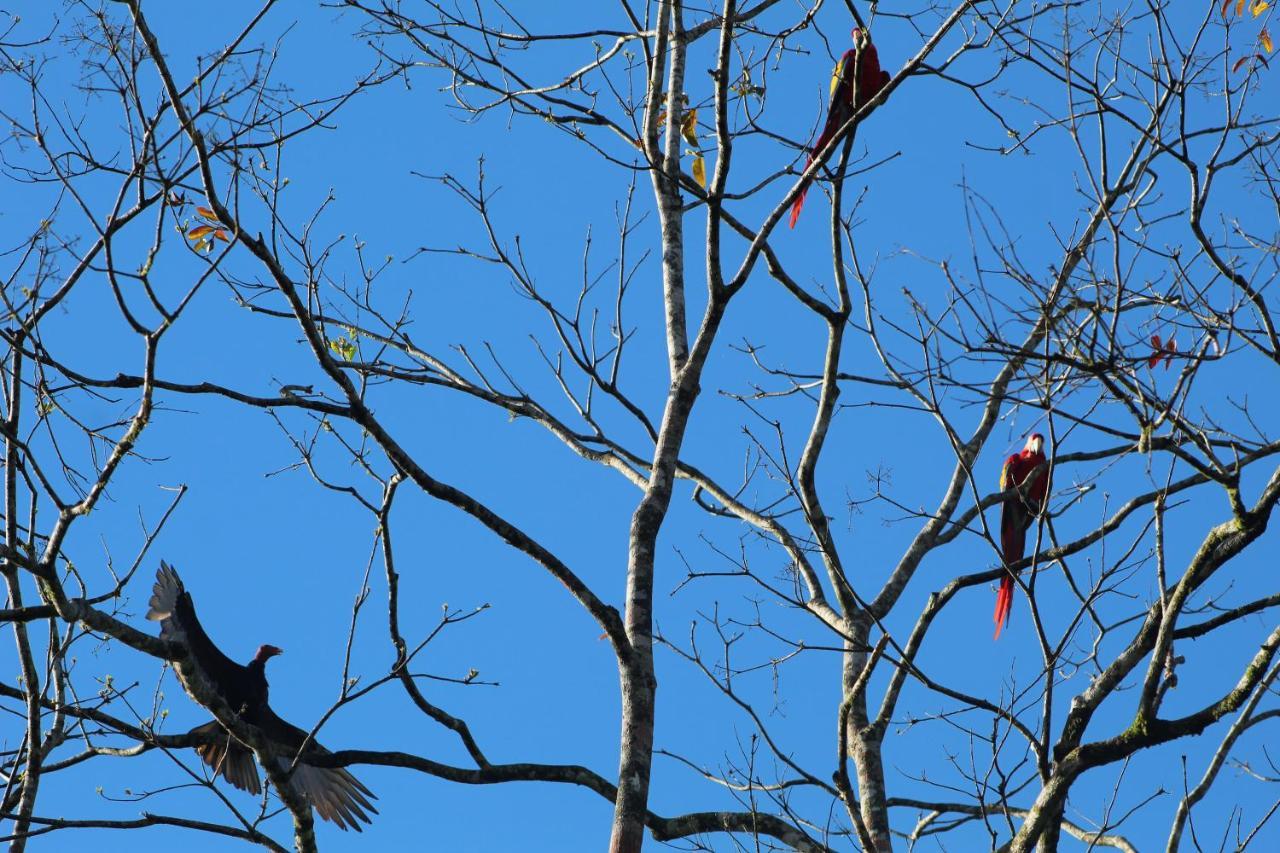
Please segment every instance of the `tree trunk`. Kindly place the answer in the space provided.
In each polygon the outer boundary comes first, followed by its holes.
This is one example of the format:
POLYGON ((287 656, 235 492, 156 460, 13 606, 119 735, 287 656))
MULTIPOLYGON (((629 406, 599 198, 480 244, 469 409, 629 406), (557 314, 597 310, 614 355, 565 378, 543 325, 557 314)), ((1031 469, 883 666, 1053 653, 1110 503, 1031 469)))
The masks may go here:
MULTIPOLYGON (((869 727, 864 689, 856 695, 850 709, 848 754, 855 764, 859 801, 862 818, 874 844, 876 853, 892 850, 887 809, 883 766, 881 753, 883 734, 879 729, 869 727)), ((853 690, 854 685, 868 658, 866 639, 869 632, 866 618, 856 616, 851 631, 851 640, 846 643, 842 681, 846 696, 853 690)))

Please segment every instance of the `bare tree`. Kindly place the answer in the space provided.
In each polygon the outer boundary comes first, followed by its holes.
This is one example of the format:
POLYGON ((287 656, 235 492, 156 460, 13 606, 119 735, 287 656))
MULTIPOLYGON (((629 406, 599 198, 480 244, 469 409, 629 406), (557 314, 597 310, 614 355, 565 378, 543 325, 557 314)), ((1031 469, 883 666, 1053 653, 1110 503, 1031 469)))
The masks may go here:
MULTIPOLYGON (((123 571, 106 554, 125 547, 119 528, 95 529, 90 514, 103 500, 140 507, 153 434, 182 443, 178 408, 217 418, 209 403, 264 413, 291 449, 278 467, 301 471, 375 525, 340 669, 342 690, 311 733, 387 689, 402 691, 398 725, 449 729, 470 763, 399 750, 345 748, 309 762, 321 766, 381 765, 432 777, 414 784, 534 782, 583 786, 613 808, 611 851, 639 851, 645 835, 689 849, 910 850, 932 838, 939 849, 1056 850, 1071 843, 1128 850, 1266 846, 1275 810, 1210 808, 1205 799, 1233 761, 1265 785, 1280 775, 1246 732, 1275 725, 1279 596, 1262 539, 1280 494, 1268 377, 1280 364, 1275 302, 1280 114, 1268 93, 1269 5, 956 1, 899 5, 755 2, 582 4, 575 27, 546 27, 551 10, 413 0, 344 0, 304 11, 267 0, 211 55, 175 56, 147 20, 154 4, 69 2, 49 28, 0 16, 6 197, 36 200, 3 209, 4 575, 19 678, 0 687, 22 734, 5 740, 3 810, 10 845, 79 829, 170 825, 283 850, 267 794, 255 812, 189 761, 199 733, 164 734, 160 696, 139 711, 132 692, 74 662, 78 651, 107 641, 157 670, 188 652, 149 633, 136 607, 160 555, 184 564, 164 530, 186 491, 153 510, 123 571), (400 526, 407 491, 471 520, 560 584, 612 650, 621 697, 617 768, 491 759, 484 734, 423 686, 427 645, 486 608, 448 608, 427 633, 405 630, 400 526), (331 194, 289 195, 285 155, 324 137, 349 151, 370 144, 370 130, 334 122, 371 91, 419 110, 434 88, 476 138, 554 133, 567 158, 592 158, 614 181, 570 190, 617 204, 606 260, 592 237, 553 248, 559 263, 531 256, 511 222, 535 215, 535 201, 497 197, 491 172, 435 174, 425 162, 412 192, 471 215, 473 240, 454 247, 424 239, 404 264, 372 258, 405 249, 346 237, 379 224, 351 221, 331 194), (440 418, 477 405, 538 429, 511 433, 513 453, 534 447, 549 466, 593 463, 601 490, 619 479, 635 491, 627 537, 592 558, 614 572, 593 572, 565 554, 588 519, 565 517, 554 532, 446 474, 445 454, 487 463, 478 445, 422 446, 414 411, 440 418), (92 760, 114 782, 155 749, 176 757, 174 773, 213 792, 221 815, 144 813, 78 819, 41 788, 44 779, 92 760), (512 287, 509 307, 538 314, 525 339, 453 341, 416 334, 413 322, 445 310, 413 285, 460 264, 512 287), (852 25, 871 33, 890 79, 811 160, 797 104, 822 109, 806 72, 843 52, 852 25), (1046 435, 1050 497, 1029 533, 1027 555, 1005 566, 996 509, 1021 493, 996 487, 1002 459, 1032 431, 1046 435), (178 356, 211 290, 234 299, 237 334, 303 350, 241 377, 178 356), (289 23, 302 14, 344 26, 366 70, 343 89, 311 93, 288 61, 289 23), (680 718, 682 698, 660 682, 712 686, 724 739, 690 752, 655 739, 655 720, 680 718), (724 808, 662 815, 653 811, 655 758, 704 781, 724 808), (1014 573, 1016 635, 989 646, 985 620, 993 583, 1014 573), (936 157, 950 186, 910 199, 901 188, 936 157), (778 227, 808 179, 815 182, 800 231, 778 227), (93 349, 81 345, 105 313, 128 331, 93 349), (360 631, 373 589, 388 602, 384 628, 360 631), (353 663, 362 649, 382 651, 380 672, 353 663), (667 591, 658 572, 676 564, 685 576, 667 591)), ((309 805, 275 774, 297 851, 318 847, 309 805)), ((211 694, 206 701, 249 748, 263 736, 211 694)), ((565 191, 563 173, 546 171, 547 191, 565 191)), ((476 671, 445 680, 479 687, 476 671)))

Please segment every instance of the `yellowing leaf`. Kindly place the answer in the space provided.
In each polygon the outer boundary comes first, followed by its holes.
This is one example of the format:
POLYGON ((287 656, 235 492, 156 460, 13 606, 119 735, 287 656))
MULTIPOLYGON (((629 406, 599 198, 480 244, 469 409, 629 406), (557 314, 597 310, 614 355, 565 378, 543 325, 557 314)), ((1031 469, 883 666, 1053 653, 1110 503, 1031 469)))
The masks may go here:
POLYGON ((230 242, 227 234, 225 230, 221 229, 218 229, 213 232, 213 237, 214 237, 225 242, 230 242))
POLYGON ((696 154, 692 164, 692 175, 699 185, 705 188, 706 184, 706 171, 704 157, 700 154, 696 154))
POLYGON ((1254 0, 1250 7, 1250 11, 1253 17, 1258 17, 1269 8, 1270 4, 1267 0, 1254 0))
POLYGON ((1259 36, 1260 43, 1267 53, 1273 52, 1274 48, 1271 36, 1266 28, 1263 28, 1259 36))
POLYGON ((1236 9, 1236 15, 1242 15, 1244 11, 1245 5, 1245 0, 1237 0, 1236 9))
POLYGON ((196 206, 196 213, 205 218, 216 221, 217 217, 213 210, 202 206, 196 206))
POLYGON ((697 108, 687 111, 683 118, 681 128, 682 137, 691 145, 697 145, 697 131, 696 127, 697 117, 697 108))
POLYGON ((215 231, 215 227, 208 225, 200 225, 187 232, 187 238, 193 240, 201 238, 215 231))

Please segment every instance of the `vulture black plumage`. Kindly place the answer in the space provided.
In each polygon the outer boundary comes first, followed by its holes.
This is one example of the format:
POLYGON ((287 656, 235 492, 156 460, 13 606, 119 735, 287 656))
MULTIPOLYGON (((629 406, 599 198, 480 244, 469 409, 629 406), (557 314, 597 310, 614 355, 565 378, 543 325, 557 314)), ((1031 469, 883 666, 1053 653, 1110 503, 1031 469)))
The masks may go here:
MULTIPOLYGON (((321 817, 344 829, 361 830, 360 821, 371 823, 369 815, 378 813, 369 800, 377 798, 345 768, 320 768, 306 764, 306 757, 330 752, 313 739, 307 743, 307 732, 281 719, 268 705, 269 690, 265 674, 265 661, 283 651, 275 646, 262 645, 248 665, 237 664, 218 649, 201 626, 191 599, 176 572, 162 560, 146 618, 160 622, 160 637, 184 644, 190 658, 174 667, 185 692, 198 704, 205 705, 200 695, 217 694, 245 722, 257 727, 269 744, 270 759, 281 772, 294 768, 288 780, 294 791, 307 799, 321 817)), ((221 775, 232 785, 255 795, 262 792, 252 750, 235 737, 215 719, 191 731, 204 739, 196 751, 216 775, 221 775)))

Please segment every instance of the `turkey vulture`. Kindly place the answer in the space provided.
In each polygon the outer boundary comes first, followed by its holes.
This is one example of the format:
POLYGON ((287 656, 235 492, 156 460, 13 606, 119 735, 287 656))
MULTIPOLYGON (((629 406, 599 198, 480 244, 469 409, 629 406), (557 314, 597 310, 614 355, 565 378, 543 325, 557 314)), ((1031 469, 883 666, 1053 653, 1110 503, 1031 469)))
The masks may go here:
MULTIPOLYGON (((358 821, 371 822, 367 812, 378 813, 369 800, 375 796, 345 768, 316 768, 304 762, 307 755, 328 754, 327 750, 313 739, 308 744, 306 732, 281 719, 268 705, 269 690, 265 675, 266 660, 283 652, 273 645, 262 645, 248 665, 237 664, 220 651, 208 636, 197 618, 192 600, 174 569, 162 561, 146 618, 160 622, 160 637, 185 645, 190 658, 174 666, 179 680, 187 694, 202 706, 201 694, 220 696, 240 719, 257 727, 267 741, 269 757, 282 772, 294 767, 288 781, 296 793, 306 797, 323 819, 333 822, 340 828, 362 830, 358 821), (302 760, 293 761, 301 749, 302 760)), ((204 740, 196 749, 202 760, 231 784, 256 796, 261 790, 253 752, 215 719, 191 731, 204 740)))

